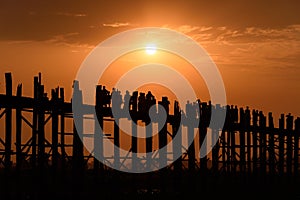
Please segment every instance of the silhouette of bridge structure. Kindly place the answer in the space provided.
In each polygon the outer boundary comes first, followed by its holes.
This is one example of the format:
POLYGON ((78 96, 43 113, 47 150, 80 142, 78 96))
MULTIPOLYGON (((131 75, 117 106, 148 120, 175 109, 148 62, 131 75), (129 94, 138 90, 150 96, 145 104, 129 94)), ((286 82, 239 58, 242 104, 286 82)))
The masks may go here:
MULTIPOLYGON (((187 178, 188 190, 197 186, 193 183, 199 179, 202 187, 208 181, 207 177, 220 175, 243 178, 248 177, 259 177, 259 181, 264 180, 268 177, 282 177, 293 180, 298 178, 299 168, 299 152, 300 118, 287 114, 281 114, 278 123, 279 127, 275 127, 274 119, 271 112, 267 114, 254 109, 238 107, 233 105, 220 106, 198 100, 187 104, 185 113, 175 99, 173 106, 173 114, 170 114, 170 102, 166 96, 158 101, 150 92, 147 94, 136 91, 131 94, 127 92, 123 98, 118 90, 108 91, 101 84, 96 87, 95 105, 89 105, 83 104, 79 82, 74 81, 72 102, 65 101, 64 88, 52 88, 50 98, 45 91, 40 74, 34 77, 33 97, 22 96, 22 85, 18 84, 15 96, 13 93, 11 73, 5 73, 6 93, 0 95, 0 120, 3 120, 4 132, 0 137, 0 163, 1 173, 4 177, 2 184, 5 188, 12 177, 16 177, 16 187, 20 188, 26 178, 31 177, 33 188, 39 188, 39 192, 45 193, 48 182, 60 184, 58 180, 71 174, 70 186, 77 196, 86 180, 86 174, 90 173, 93 181, 106 180, 105 184, 101 183, 103 187, 122 188, 117 182, 122 182, 120 177, 125 176, 125 181, 130 175, 131 184, 138 188, 138 177, 142 177, 150 182, 160 177, 157 182, 159 191, 166 191, 170 180, 174 185, 174 191, 182 187, 183 183, 187 178), (116 147, 122 148, 120 141, 121 132, 117 122, 123 118, 128 118, 126 110, 130 113, 131 121, 131 131, 130 148, 127 155, 120 155, 118 148, 114 149, 112 157, 105 157, 104 150, 104 140, 111 140, 116 147), (66 131, 66 120, 73 122, 75 114, 80 124, 84 123, 85 115, 89 115, 91 120, 97 120, 102 128, 106 120, 114 124, 111 133, 104 133, 95 126, 94 133, 84 133, 83 126, 73 126, 73 131, 66 131), (149 108, 154 105, 162 105, 155 111, 160 114, 162 106, 167 114, 166 123, 159 125, 158 140, 154 141, 153 125, 159 121, 151 121, 148 114, 149 108), (137 123, 147 124, 145 143, 146 152, 154 152, 143 159, 138 158, 135 153, 139 152, 137 123), (150 171, 161 166, 166 166, 156 172, 139 175, 135 174, 127 175, 112 169, 110 165, 118 169, 131 167, 136 169, 145 168, 150 171), (226 112, 224 127, 211 127, 209 123, 212 110, 226 112), (172 160, 173 152, 163 151, 158 154, 154 148, 156 142, 159 149, 166 146, 177 134, 181 134, 173 144, 173 150, 179 149, 182 153, 179 158, 172 160), (83 142, 84 138, 91 138, 95 144, 92 153, 85 153, 83 142), (199 149, 204 152, 209 144, 204 137, 211 139, 213 146, 211 152, 206 152, 204 157, 198 158, 199 149), (72 104, 83 109, 85 113, 73 113, 72 104), (121 114, 117 119, 113 115, 112 109, 118 110, 121 114), (98 161, 93 155, 102 158, 105 162, 98 161), (184 148, 184 140, 188 141, 189 146, 184 148), (183 127, 187 130, 187 134, 183 134, 183 127), (196 129, 199 137, 194 137, 196 129), (112 95, 118 95, 118 98, 111 98, 112 95), (25 126, 31 130, 25 132, 25 126), (90 117, 93 112, 97 114, 90 117), (36 174, 31 176, 25 174, 36 174), (113 183, 109 182, 111 177, 113 183)), ((2 191, 9 196, 10 187, 2 191)), ((21 194, 27 193, 21 189, 21 194)))

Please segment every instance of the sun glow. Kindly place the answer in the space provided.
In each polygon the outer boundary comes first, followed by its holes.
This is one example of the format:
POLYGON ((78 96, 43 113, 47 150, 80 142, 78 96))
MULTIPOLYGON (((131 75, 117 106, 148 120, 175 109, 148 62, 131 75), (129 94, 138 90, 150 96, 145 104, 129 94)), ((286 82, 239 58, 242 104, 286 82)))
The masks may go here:
POLYGON ((155 54, 157 50, 156 46, 152 44, 148 44, 145 48, 146 54, 151 55, 155 54))

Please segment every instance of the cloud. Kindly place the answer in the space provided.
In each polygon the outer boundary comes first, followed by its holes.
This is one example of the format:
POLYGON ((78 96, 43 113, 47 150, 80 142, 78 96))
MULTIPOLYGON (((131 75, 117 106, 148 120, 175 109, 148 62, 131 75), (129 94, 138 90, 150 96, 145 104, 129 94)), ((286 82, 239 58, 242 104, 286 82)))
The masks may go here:
POLYGON ((80 34, 77 32, 73 32, 69 33, 57 35, 48 40, 42 41, 49 44, 53 44, 67 47, 72 48, 72 51, 73 53, 78 52, 83 49, 85 50, 89 50, 95 48, 95 45, 93 45, 86 43, 79 42, 77 38, 80 34))
POLYGON ((55 14, 57 15, 71 17, 85 17, 88 15, 84 13, 75 13, 63 12, 59 12, 55 14))
POLYGON ((222 31, 226 30, 226 27, 224 26, 220 26, 222 27, 217 27, 217 30, 221 30, 222 31))
POLYGON ((300 32, 299 25, 294 25, 281 28, 273 29, 267 28, 247 27, 244 31, 240 31, 235 35, 226 35, 228 36, 223 38, 230 43, 235 49, 231 50, 231 55, 233 55, 250 59, 251 58, 253 63, 258 61, 261 63, 272 66, 276 64, 287 66, 299 65, 299 63, 295 63, 295 58, 299 58, 300 54, 300 32), (243 51, 239 50, 243 49, 243 51))
POLYGON ((300 23, 278 28, 246 27, 234 28, 226 26, 218 26, 214 27, 206 26, 198 26, 184 25, 173 27, 166 25, 164 26, 188 35, 200 44, 204 48, 217 64, 221 64, 229 66, 237 66, 241 69, 260 71, 256 69, 274 70, 295 68, 300 65, 300 23))
POLYGON ((130 26, 133 25, 128 22, 116 22, 114 23, 105 23, 101 24, 105 27, 108 27, 117 28, 130 26))
POLYGON ((79 33, 77 32, 70 32, 72 33, 68 33, 56 35, 52 37, 52 38, 47 41, 49 42, 58 43, 62 42, 66 42, 73 38, 74 37, 79 35, 79 33))
MULTIPOLYGON (((210 30, 214 28, 210 26, 198 26, 186 25, 182 25, 180 26, 175 28, 175 30, 176 30, 180 32, 185 34, 189 34, 195 32, 205 32, 210 30)), ((174 29, 174 27, 167 25, 165 25, 162 27, 167 28, 174 29)))
POLYGON ((178 31, 183 33, 186 34, 190 33, 194 31, 199 30, 199 27, 197 26, 183 25, 177 28, 178 31))
POLYGON ((7 41, 7 44, 28 44, 34 42, 31 40, 14 40, 10 41, 7 41))

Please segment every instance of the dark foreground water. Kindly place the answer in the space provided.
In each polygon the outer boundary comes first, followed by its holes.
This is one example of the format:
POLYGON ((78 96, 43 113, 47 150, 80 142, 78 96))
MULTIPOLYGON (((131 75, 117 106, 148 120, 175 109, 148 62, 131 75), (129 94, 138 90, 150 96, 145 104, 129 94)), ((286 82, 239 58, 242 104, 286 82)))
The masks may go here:
POLYGON ((218 174, 194 172, 193 173, 183 172, 179 174, 172 172, 155 172, 143 174, 130 174, 111 171, 107 171, 104 175, 96 174, 92 171, 87 171, 82 174, 77 174, 73 172, 53 172, 50 170, 42 173, 30 170, 18 173, 14 172, 1 172, 0 179, 0 200, 13 199, 24 200, 28 200, 32 199, 36 200, 77 199, 141 199, 283 199, 300 199, 300 186, 298 178, 284 175, 271 175, 234 174, 218 173, 218 174))

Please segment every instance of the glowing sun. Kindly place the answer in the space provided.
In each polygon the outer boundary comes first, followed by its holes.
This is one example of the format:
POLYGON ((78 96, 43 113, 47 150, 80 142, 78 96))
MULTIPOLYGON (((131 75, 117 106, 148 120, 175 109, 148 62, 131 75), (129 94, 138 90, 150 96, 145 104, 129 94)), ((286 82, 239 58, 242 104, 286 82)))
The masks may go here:
POLYGON ((145 47, 146 54, 151 55, 155 54, 157 50, 156 46, 152 44, 150 44, 145 47))

